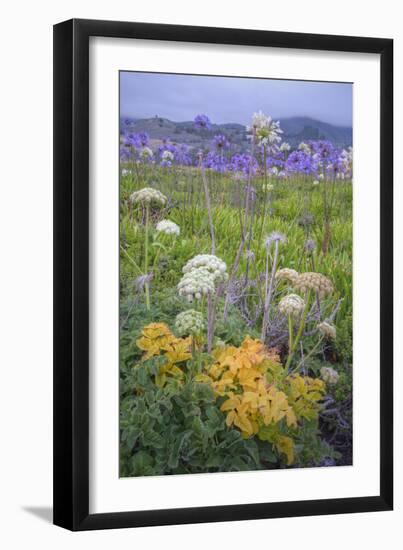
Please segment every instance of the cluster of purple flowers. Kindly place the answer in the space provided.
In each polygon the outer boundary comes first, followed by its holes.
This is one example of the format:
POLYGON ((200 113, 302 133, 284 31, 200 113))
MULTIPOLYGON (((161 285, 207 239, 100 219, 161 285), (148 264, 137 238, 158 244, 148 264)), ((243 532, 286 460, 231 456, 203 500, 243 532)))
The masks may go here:
MULTIPOLYGON (((269 155, 263 153, 263 148, 257 150, 255 156, 245 153, 231 154, 231 146, 227 137, 222 134, 218 134, 213 137, 210 151, 201 155, 203 166, 207 169, 221 173, 227 172, 248 175, 257 175, 266 157, 266 167, 269 174, 284 177, 294 174, 302 174, 311 176, 315 178, 352 177, 352 150, 339 150, 329 140, 312 140, 300 144, 298 148, 291 151, 288 144, 271 146, 269 155)), ((135 159, 141 162, 154 162, 162 166, 168 167, 173 165, 196 166, 200 163, 200 156, 194 154, 186 144, 177 144, 165 139, 154 154, 148 147, 150 142, 149 137, 145 132, 135 133, 126 133, 122 135, 120 153, 123 162, 135 159)), ((198 114, 194 120, 194 127, 200 130, 211 130, 211 120, 205 114, 198 114)))
POLYGON ((302 150, 294 150, 288 157, 284 165, 286 172, 291 174, 294 173, 301 173, 307 175, 316 174, 318 169, 318 164, 314 157, 306 152, 302 150))
POLYGON ((190 148, 185 144, 179 144, 171 143, 168 139, 164 139, 162 145, 158 147, 158 155, 161 166, 172 166, 173 164, 185 166, 190 166, 192 163, 192 158, 190 154, 190 148))
POLYGON ((149 137, 147 133, 142 132, 137 134, 129 133, 125 135, 124 136, 124 144, 125 146, 130 148, 130 147, 138 149, 145 147, 149 145, 149 137))
POLYGON ((203 166, 208 169, 212 169, 214 171, 222 173, 227 171, 227 159, 221 154, 219 154, 214 151, 210 151, 203 160, 203 166))
POLYGON ((232 156, 227 166, 227 170, 231 172, 241 173, 247 175, 249 174, 254 175, 258 172, 258 162, 255 158, 248 154, 240 153, 232 156))

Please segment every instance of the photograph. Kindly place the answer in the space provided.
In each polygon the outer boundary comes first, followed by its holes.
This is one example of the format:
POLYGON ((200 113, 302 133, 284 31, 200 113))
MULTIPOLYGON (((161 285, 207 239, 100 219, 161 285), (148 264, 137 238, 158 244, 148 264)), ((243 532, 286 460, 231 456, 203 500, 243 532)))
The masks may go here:
POLYGON ((266 469, 349 466, 352 462, 352 185, 353 174, 352 83, 340 83, 120 71, 120 79, 120 453, 120 477, 245 471, 266 469))

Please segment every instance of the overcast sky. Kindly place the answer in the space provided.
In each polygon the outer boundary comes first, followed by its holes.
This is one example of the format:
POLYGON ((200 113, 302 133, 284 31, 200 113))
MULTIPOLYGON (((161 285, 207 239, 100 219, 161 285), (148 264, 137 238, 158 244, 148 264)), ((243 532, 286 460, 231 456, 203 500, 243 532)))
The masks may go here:
POLYGON ((136 118, 149 118, 157 115, 177 122, 193 120, 196 115, 202 113, 208 115, 212 122, 218 123, 235 122, 248 125, 253 113, 260 110, 274 118, 282 118, 294 116, 308 116, 326 122, 343 126, 352 126, 352 85, 343 83, 312 82, 262 79, 215 77, 151 73, 121 72, 121 115, 136 118))

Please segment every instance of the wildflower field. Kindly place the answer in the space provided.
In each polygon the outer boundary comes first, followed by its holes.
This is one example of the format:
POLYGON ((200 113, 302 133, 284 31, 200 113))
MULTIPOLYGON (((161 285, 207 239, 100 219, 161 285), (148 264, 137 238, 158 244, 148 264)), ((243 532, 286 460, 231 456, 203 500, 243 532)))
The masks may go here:
POLYGON ((310 140, 291 147, 283 139, 280 125, 261 112, 251 115, 247 150, 233 153, 230 139, 223 134, 214 135, 207 115, 197 115, 193 125, 209 145, 196 151, 171 139, 152 144, 147 135, 121 132, 120 197, 120 473, 121 477, 302 467, 347 465, 352 463, 352 150, 340 148, 325 140, 310 140))

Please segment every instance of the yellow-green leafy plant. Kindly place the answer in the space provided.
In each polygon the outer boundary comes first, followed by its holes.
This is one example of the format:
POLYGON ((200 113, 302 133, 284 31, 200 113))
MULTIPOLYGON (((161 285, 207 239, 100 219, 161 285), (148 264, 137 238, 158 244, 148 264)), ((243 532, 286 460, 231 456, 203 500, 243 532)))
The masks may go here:
POLYGON ((197 376, 196 380, 210 384, 220 401, 220 410, 226 413, 226 422, 229 427, 233 426, 239 430, 244 438, 250 438, 255 436, 264 441, 269 441, 280 455, 285 455, 288 466, 292 464, 295 458, 294 441, 302 421, 316 419, 320 410, 320 402, 325 392, 325 385, 322 380, 298 375, 288 375, 281 364, 276 350, 268 349, 262 342, 247 337, 239 347, 225 346, 215 349, 212 354, 215 362, 205 368, 205 372, 197 376))
POLYGON ((174 377, 181 381, 184 379, 184 370, 177 365, 183 366, 192 356, 191 350, 192 342, 191 337, 183 338, 177 338, 165 323, 152 323, 143 328, 141 336, 136 343, 138 347, 144 352, 143 361, 155 356, 163 356, 165 360, 163 364, 159 367, 158 372, 155 377, 155 385, 163 387, 167 381, 168 377, 174 377))

